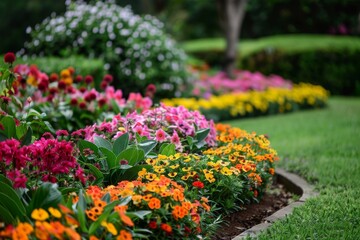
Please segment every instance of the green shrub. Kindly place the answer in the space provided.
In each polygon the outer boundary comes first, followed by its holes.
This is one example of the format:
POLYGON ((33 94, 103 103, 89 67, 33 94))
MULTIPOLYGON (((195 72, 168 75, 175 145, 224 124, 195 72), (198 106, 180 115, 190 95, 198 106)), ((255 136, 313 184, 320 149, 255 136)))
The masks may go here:
POLYGON ((148 84, 153 83, 157 88, 157 97, 173 96, 176 92, 180 93, 182 87, 186 84, 187 76, 185 69, 185 62, 186 56, 182 50, 176 47, 176 43, 163 32, 163 24, 157 19, 148 15, 141 17, 134 14, 129 7, 122 8, 111 2, 105 2, 98 1, 92 5, 80 2, 70 4, 67 10, 63 16, 47 18, 40 24, 30 31, 31 41, 25 44, 28 53, 42 55, 69 56, 73 54, 84 55, 91 58, 96 57, 103 59, 109 71, 116 78, 114 84, 126 93, 143 90, 148 84))
POLYGON ((18 64, 23 64, 25 63, 29 65, 35 64, 40 70, 49 75, 52 73, 60 73, 60 71, 69 67, 73 67, 78 75, 79 74, 84 76, 89 75, 93 76, 97 87, 99 87, 100 82, 106 73, 104 66, 104 62, 100 59, 90 59, 80 56, 71 56, 66 58, 54 57, 45 57, 28 58, 21 59, 20 57, 17 61, 18 64))
POLYGON ((241 61, 242 68, 254 71, 259 71, 265 74, 278 74, 297 83, 302 82, 309 82, 315 84, 321 85, 335 95, 360 95, 360 79, 359 75, 360 65, 360 49, 356 50, 352 50, 347 48, 339 49, 329 49, 325 50, 304 51, 293 53, 287 53, 282 51, 276 50, 271 51, 263 50, 246 58, 241 61))

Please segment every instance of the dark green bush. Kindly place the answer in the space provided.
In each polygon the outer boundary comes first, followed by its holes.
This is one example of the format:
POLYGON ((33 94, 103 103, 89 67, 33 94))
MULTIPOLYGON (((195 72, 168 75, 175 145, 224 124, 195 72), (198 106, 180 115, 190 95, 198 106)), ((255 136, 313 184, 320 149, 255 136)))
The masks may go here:
POLYGON ((264 50, 244 58, 241 62, 241 68, 253 71, 259 71, 266 75, 271 74, 276 74, 291 80, 296 83, 301 82, 306 82, 321 85, 335 95, 356 95, 360 96, 360 49, 340 48, 330 48, 326 50, 311 50, 289 53, 277 50, 268 51, 264 50))

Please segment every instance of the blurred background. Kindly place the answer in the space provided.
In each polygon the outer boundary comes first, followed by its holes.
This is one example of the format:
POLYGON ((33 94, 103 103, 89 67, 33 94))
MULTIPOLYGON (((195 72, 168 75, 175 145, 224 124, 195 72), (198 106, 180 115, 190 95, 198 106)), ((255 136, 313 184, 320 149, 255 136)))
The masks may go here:
MULTIPOLYGON (((241 38, 249 39, 278 34, 309 33, 341 35, 351 35, 360 36, 360 0, 270 0, 266 1, 260 0, 249 0, 246 9, 246 13, 241 33, 241 38)), ((117 4, 123 6, 130 5, 136 14, 152 14, 164 22, 167 32, 180 42, 191 39, 221 37, 222 33, 219 23, 216 0, 203 1, 183 0, 116 0, 117 4)), ((22 0, 18 1, 8 0, 1 0, 0 5, 0 13, 2 17, 0 24, 1 43, 0 48, 1 53, 11 50, 18 51, 26 40, 26 28, 39 23, 53 12, 60 14, 66 11, 65 1, 41 0, 22 0)))

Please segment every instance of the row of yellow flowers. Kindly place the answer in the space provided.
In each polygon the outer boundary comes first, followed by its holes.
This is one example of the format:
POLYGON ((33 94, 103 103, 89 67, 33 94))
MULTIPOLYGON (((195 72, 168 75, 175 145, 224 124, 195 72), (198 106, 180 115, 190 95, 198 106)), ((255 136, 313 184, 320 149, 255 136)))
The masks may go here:
POLYGON ((299 83, 301 84, 295 85, 290 89, 282 88, 269 88, 265 91, 252 91, 244 93, 231 93, 218 96, 212 96, 208 99, 184 98, 163 99, 162 102, 168 106, 179 106, 181 105, 192 110, 200 110, 201 112, 209 117, 214 117, 215 114, 218 118, 214 120, 222 120, 232 118, 279 113, 292 111, 303 108, 317 108, 325 106, 327 100, 330 93, 321 86, 304 83, 299 83))

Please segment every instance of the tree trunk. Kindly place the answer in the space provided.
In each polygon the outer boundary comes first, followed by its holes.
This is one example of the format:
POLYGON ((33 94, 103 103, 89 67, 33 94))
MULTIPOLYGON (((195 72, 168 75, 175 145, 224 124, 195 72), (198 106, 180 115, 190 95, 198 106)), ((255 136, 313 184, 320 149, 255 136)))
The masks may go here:
POLYGON ((218 7, 220 19, 220 22, 224 31, 226 40, 226 44, 224 64, 224 70, 229 78, 234 78, 234 71, 236 67, 237 51, 238 53, 237 45, 239 37, 241 30, 242 22, 245 15, 246 4, 248 0, 217 0, 218 7))

